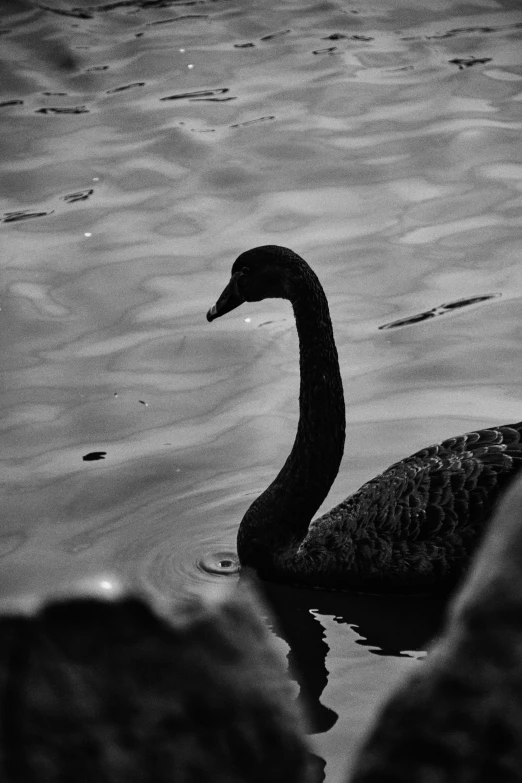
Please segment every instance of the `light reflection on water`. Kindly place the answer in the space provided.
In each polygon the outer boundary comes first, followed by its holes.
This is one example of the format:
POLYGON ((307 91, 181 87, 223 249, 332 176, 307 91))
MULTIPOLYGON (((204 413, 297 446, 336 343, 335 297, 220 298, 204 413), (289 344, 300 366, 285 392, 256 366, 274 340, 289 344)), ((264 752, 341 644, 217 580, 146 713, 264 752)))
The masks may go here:
MULTIPOLYGON (((398 0, 368 4, 261 3, 247 11, 237 2, 170 3, 159 9, 126 3, 108 10, 94 3, 82 18, 63 0, 48 5, 70 14, 34 11, 3 19, 1 189, 3 279, 2 324, 2 506, 0 591, 3 596, 50 591, 73 580, 110 573, 168 595, 216 577, 197 565, 207 553, 233 550, 237 525, 250 500, 274 477, 294 437, 298 383, 297 341, 288 305, 274 301, 250 305, 209 326, 204 315, 226 282, 237 253, 259 244, 284 244, 302 254, 317 270, 331 302, 347 397, 348 441, 343 465, 325 509, 396 460, 420 447, 470 428, 522 419, 520 372, 520 241, 522 92, 521 15, 515 2, 430 3, 430 9, 398 0), (439 308, 445 302, 497 295, 480 303, 389 331, 378 327, 439 308), (68 41, 80 65, 68 75, 45 60, 45 40, 68 41), (92 452, 106 452, 103 459, 84 461, 92 452)), ((308 646, 312 696, 340 717, 316 742, 327 763, 327 781, 337 781, 379 699, 416 660, 430 629, 410 633, 426 610, 394 608, 357 598, 331 599, 302 593, 284 597, 282 626, 308 646), (394 616, 392 632, 383 637, 383 614, 394 616)), ((290 657, 303 656, 296 640, 290 657)))

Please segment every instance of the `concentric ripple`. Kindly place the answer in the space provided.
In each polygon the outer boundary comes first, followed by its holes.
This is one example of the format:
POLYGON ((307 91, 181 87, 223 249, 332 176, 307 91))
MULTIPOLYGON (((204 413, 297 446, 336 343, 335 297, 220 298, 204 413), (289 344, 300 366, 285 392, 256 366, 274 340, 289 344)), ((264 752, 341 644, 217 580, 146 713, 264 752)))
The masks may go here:
POLYGON ((207 573, 228 576, 238 574, 240 570, 240 564, 236 553, 229 551, 222 551, 220 552, 211 552, 206 554, 199 560, 197 564, 200 569, 207 573))

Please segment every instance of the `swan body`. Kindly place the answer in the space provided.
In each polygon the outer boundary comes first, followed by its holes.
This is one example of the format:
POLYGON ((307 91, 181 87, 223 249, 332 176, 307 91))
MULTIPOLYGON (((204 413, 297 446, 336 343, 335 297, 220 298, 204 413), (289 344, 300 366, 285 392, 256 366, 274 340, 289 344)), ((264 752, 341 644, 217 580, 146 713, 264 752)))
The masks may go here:
POLYGON ((345 406, 337 353, 327 300, 319 280, 308 264, 290 249, 268 245, 242 253, 233 264, 231 280, 206 317, 211 321, 245 302, 272 297, 289 299, 293 307, 299 339, 300 361, 300 415, 296 438, 290 454, 276 478, 248 509, 240 525, 237 542, 240 564, 255 568, 262 577, 321 588, 378 592, 445 592, 453 587, 467 566, 502 489, 506 487, 522 467, 522 422, 466 433, 420 451, 395 464, 318 519, 311 521, 336 477, 343 453, 345 437, 345 406))
POLYGON ((350 783, 481 783, 522 783, 522 517, 522 481, 503 499, 460 592, 452 602, 442 634, 416 672, 405 681, 386 703, 362 746, 348 779, 350 783))

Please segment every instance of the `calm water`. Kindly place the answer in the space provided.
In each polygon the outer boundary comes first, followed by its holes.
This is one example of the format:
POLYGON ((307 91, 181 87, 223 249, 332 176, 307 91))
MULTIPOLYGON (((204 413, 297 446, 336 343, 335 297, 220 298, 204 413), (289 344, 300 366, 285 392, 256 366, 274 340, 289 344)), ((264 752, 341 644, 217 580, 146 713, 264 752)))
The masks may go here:
MULTIPOLYGON (((464 2, 380 0, 368 2, 259 2, 247 8, 240 0, 86 3, 49 0, 48 9, 1 16, 1 87, 2 399, 1 597, 48 591, 75 580, 119 577, 169 596, 214 579, 197 565, 205 554, 234 549, 236 527, 249 502, 273 479, 293 441, 297 417, 297 341, 289 304, 274 300, 244 307, 209 325, 204 315, 226 283, 234 257, 255 244, 283 244, 302 254, 318 272, 331 303, 346 390, 348 434, 345 459, 325 509, 396 460, 425 445, 472 428, 521 419, 522 171, 522 14, 518 0, 464 2), (59 68, 62 46, 68 46, 79 64, 69 73, 59 68)), ((281 622, 281 648, 300 663, 310 694, 316 751, 326 760, 327 783, 338 782, 379 701, 422 656, 441 607, 433 602, 402 602, 280 589, 271 595, 281 622)))

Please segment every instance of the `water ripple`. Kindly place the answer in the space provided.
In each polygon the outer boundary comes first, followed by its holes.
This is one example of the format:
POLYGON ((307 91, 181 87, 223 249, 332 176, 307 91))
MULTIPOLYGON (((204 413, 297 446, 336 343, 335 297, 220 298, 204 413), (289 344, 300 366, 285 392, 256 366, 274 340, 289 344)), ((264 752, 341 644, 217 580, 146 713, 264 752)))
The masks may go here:
POLYGON ((386 330, 410 325, 453 312, 459 309, 483 303, 492 299, 498 298, 502 295, 499 293, 494 293, 460 299, 455 301, 446 303, 420 313, 390 322, 379 326, 378 330, 386 330))

